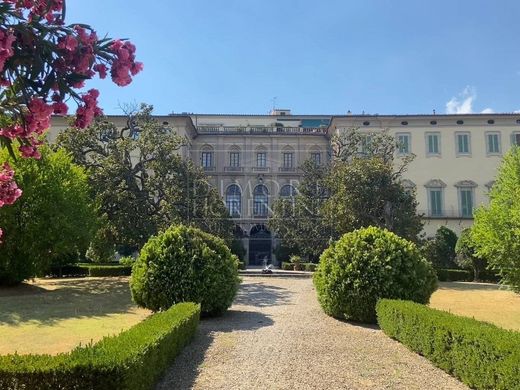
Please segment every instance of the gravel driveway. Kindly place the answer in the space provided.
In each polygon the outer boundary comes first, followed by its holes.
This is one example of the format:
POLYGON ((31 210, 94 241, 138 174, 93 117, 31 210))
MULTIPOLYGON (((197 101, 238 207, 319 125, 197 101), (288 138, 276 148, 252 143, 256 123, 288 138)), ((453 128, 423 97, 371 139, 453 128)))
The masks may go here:
POLYGON ((392 389, 466 389, 464 385, 435 367, 425 359, 387 337, 375 327, 356 325, 336 320, 325 315, 319 306, 311 279, 298 279, 266 277, 245 277, 233 307, 222 317, 202 321, 197 335, 193 341, 179 356, 158 385, 158 389, 392 389))

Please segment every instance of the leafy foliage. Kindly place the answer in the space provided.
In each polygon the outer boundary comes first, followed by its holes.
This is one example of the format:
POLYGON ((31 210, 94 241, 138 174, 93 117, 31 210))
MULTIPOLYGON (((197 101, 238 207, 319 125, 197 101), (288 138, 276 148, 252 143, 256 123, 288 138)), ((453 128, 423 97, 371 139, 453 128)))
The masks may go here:
POLYGON ((378 299, 385 298, 407 299, 426 304, 437 285, 437 279, 431 266, 420 254, 415 244, 402 238, 387 230, 375 227, 369 227, 347 233, 325 250, 320 259, 320 263, 314 275, 314 280, 320 304, 327 314, 337 318, 365 322, 375 322, 375 307, 378 299))
POLYGON ((55 356, 45 355, 14 355, 0 356, 0 389, 32 389, 36 390, 59 389, 73 389, 77 390, 98 389, 142 390, 152 388, 157 379, 194 335, 199 322, 200 306, 192 303, 183 303, 174 306, 165 312, 157 313, 149 317, 142 322, 116 336, 106 337, 93 346, 79 347, 71 352, 55 356))
POLYGON ((455 232, 445 226, 441 226, 437 231, 434 238, 428 239, 423 243, 422 250, 425 257, 437 268, 455 268, 456 266, 455 262, 454 262, 456 254, 455 250, 458 238, 455 232))
POLYGON ((473 241, 477 247, 477 255, 488 260, 490 267, 499 273, 503 283, 511 286, 515 291, 520 292, 520 147, 514 147, 505 155, 494 185, 490 192, 490 202, 488 206, 480 207, 475 213, 475 220, 471 235, 473 241))
POLYGON ((518 389, 520 381, 520 333, 499 328, 493 325, 430 308, 416 303, 403 301, 382 299, 377 304, 377 312, 378 324, 387 335, 399 341, 431 361, 437 366, 459 379, 470 387, 476 389, 518 389))
POLYGON ((183 141, 173 130, 151 117, 152 106, 142 105, 141 110, 134 114, 129 114, 126 126, 122 129, 107 121, 98 121, 92 126, 81 132, 69 129, 58 136, 57 144, 71 152, 76 162, 89 170, 91 186, 107 222, 93 243, 92 256, 96 260, 106 260, 107 253, 111 251, 110 244, 114 244, 120 252, 129 253, 141 247, 151 236, 175 223, 189 224, 216 235, 226 240, 229 245, 232 239, 233 224, 217 190, 208 182, 204 172, 190 161, 185 160, 177 153, 183 141))
POLYGON ((139 305, 155 311, 164 310, 179 302, 196 302, 201 304, 202 313, 206 315, 217 315, 221 314, 230 307, 238 289, 239 282, 238 273, 238 260, 230 251, 222 240, 196 228, 180 225, 171 227, 158 235, 151 238, 142 249, 140 255, 134 264, 130 284, 133 299, 139 305))
POLYGON ((486 269, 487 263, 485 259, 478 257, 475 243, 473 241, 471 234, 471 228, 467 228, 462 231, 455 248, 456 254, 455 262, 462 268, 471 270, 473 273, 473 279, 476 281, 480 280, 480 273, 486 269))
MULTIPOLYGON (((19 182, 24 185, 25 191, 20 200, 10 207, 0 209, 0 219, 6 228, 5 236, 6 240, 0 247, 0 284, 13 284, 44 273, 51 265, 67 262, 85 252, 96 225, 96 212, 90 201, 87 175, 82 168, 73 164, 71 158, 62 149, 52 153, 46 146, 42 151, 41 161, 19 158, 10 162, 18 172, 19 182)), ((5 150, 0 158, 10 159, 5 150)))

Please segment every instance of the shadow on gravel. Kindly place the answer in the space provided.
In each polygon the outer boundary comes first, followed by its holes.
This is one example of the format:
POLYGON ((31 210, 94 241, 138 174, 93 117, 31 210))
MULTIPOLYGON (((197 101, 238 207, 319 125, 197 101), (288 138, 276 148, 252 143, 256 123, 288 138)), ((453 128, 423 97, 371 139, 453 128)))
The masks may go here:
POLYGON ((242 283, 233 304, 240 305, 249 305, 261 307, 280 305, 286 305, 288 304, 293 293, 290 290, 283 288, 266 284, 258 283, 242 283))
POLYGON ((196 335, 190 344, 186 346, 179 356, 178 355, 173 364, 166 370, 164 375, 157 385, 155 389, 180 389, 190 389, 192 388, 199 373, 199 367, 203 362, 207 350, 213 342, 216 332, 225 333, 236 331, 253 331, 274 324, 273 320, 262 313, 236 310, 230 310, 220 317, 206 319, 202 320, 196 335))

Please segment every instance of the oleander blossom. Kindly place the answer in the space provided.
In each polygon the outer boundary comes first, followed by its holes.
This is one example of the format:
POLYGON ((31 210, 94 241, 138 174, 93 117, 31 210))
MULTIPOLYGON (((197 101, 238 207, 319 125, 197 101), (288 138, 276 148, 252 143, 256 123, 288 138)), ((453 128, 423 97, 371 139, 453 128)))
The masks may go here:
POLYGON ((110 47, 116 58, 113 60, 111 70, 111 75, 113 82, 119 86, 125 86, 131 83, 132 77, 139 73, 143 68, 143 64, 140 62, 135 62, 135 47, 131 42, 127 41, 115 40, 110 47))
POLYGON ((76 112, 76 119, 74 123, 75 127, 82 129, 87 127, 91 124, 95 117, 102 115, 103 111, 98 107, 97 103, 97 99, 99 95, 99 91, 95 89, 90 89, 86 94, 82 95, 83 105, 79 106, 76 112))
POLYGON ((29 10, 29 20, 32 21, 35 17, 38 18, 44 17, 49 23, 58 23, 60 14, 63 10, 64 0, 5 0, 5 2, 13 4, 16 10, 29 10))
POLYGON ((12 47, 14 42, 16 39, 13 32, 9 30, 0 29, 0 71, 4 70, 5 63, 9 58, 13 56, 14 52, 12 47))
POLYGON ((22 194, 22 190, 18 188, 17 184, 14 180, 14 172, 8 163, 4 163, 0 172, 0 207, 13 204, 22 194))

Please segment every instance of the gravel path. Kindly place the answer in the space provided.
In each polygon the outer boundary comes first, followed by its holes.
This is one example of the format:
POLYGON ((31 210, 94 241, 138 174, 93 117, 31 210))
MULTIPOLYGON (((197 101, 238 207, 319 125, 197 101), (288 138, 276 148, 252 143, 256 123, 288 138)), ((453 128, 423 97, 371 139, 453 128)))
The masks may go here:
POLYGON ((422 357, 408 350, 402 345, 390 339, 375 327, 360 326, 336 320, 325 315, 319 306, 311 279, 302 279, 245 277, 233 307, 222 318, 203 320, 194 341, 183 351, 158 385, 157 389, 384 389, 466 389, 464 385, 435 367, 422 357))

